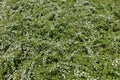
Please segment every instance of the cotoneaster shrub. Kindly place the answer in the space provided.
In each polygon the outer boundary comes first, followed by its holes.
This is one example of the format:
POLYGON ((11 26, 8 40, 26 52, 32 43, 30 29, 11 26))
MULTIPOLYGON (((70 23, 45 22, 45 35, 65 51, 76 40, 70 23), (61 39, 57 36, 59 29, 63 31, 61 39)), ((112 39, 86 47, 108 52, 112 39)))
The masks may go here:
POLYGON ((98 0, 100 1, 92 0, 1 0, 0 3, 0 80, 119 80, 120 78, 120 68, 119 70, 120 64, 120 9, 119 0, 98 0))

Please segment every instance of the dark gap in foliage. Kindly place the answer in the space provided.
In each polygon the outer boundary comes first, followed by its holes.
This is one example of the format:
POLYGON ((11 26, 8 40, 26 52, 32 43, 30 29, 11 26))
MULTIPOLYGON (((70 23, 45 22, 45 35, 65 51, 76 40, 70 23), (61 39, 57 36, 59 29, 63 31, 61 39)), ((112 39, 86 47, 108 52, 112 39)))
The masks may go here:
POLYGON ((9 49, 10 45, 6 45, 4 48, 4 53, 9 49))
POLYGON ((88 54, 88 50, 87 50, 86 46, 83 46, 82 48, 82 52, 88 54))
POLYGON ((49 17, 49 21, 51 21, 55 20, 55 14, 53 14, 49 17))
POLYGON ((50 64, 51 64, 55 62, 56 63, 60 60, 56 59, 58 58, 50 57, 51 56, 47 57, 47 62, 45 63, 50 64))
POLYGON ((116 11, 115 10, 114 14, 117 19, 120 19, 120 13, 116 11))
POLYGON ((75 39, 75 40, 80 42, 84 42, 84 40, 79 36, 78 35, 75 39))

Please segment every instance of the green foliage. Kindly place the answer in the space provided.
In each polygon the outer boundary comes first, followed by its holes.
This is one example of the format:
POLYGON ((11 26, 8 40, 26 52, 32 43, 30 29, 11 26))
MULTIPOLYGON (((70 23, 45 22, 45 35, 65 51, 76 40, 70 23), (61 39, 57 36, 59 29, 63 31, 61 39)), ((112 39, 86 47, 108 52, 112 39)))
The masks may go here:
POLYGON ((120 78, 120 20, 120 9, 119 0, 90 0, 0 0, 0 80, 58 80, 119 80, 120 78))

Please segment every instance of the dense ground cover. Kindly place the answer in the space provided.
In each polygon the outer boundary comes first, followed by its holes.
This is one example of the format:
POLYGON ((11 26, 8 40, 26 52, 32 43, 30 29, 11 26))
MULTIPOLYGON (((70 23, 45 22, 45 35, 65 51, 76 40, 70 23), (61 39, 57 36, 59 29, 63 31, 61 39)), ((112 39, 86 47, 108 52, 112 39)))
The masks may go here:
POLYGON ((119 80, 120 78, 120 0, 0 0, 0 80, 119 80))

